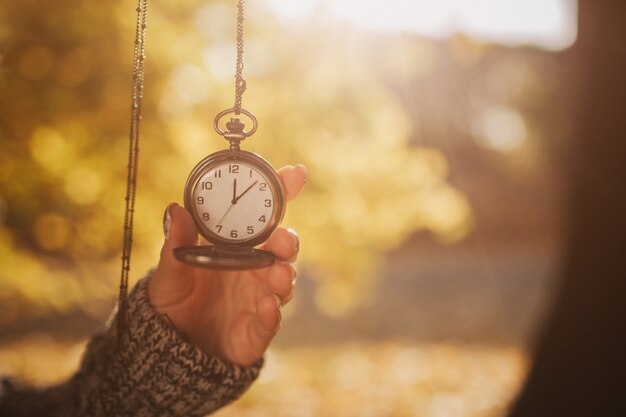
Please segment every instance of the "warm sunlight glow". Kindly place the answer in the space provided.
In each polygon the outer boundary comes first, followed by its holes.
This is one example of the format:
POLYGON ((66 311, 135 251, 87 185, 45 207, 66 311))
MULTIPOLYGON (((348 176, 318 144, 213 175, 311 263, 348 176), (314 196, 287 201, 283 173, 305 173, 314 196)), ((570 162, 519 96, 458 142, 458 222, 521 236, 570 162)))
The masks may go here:
POLYGON ((577 5, 574 0, 528 0, 524 1, 508 0, 467 0, 440 2, 429 0, 392 0, 363 2, 359 0, 267 0, 271 8, 284 20, 290 21, 324 15, 368 29, 387 31, 407 31, 439 38, 458 33, 462 33, 475 39, 509 45, 532 44, 551 49, 561 49, 569 46, 575 41, 577 5))

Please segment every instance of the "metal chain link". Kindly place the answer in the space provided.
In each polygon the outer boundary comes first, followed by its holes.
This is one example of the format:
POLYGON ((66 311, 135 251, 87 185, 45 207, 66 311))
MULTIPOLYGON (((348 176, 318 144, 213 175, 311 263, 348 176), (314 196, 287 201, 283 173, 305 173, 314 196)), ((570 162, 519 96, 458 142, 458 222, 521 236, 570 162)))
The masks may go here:
POLYGON ((244 64, 243 65, 244 27, 245 0, 238 0, 237 29, 237 56, 236 63, 235 86, 235 102, 234 106, 235 114, 239 115, 241 111, 242 101, 242 96, 246 89, 246 82, 242 75, 244 64))
POLYGON ((139 136, 142 108, 144 84, 145 38, 147 23, 147 16, 148 0, 138 0, 136 28, 134 50, 132 80, 131 109, 126 189, 124 223, 123 232, 122 261, 120 278, 117 323, 118 343, 122 343, 123 336, 125 333, 129 276, 133 234, 133 224, 137 183, 137 173, 139 146, 139 136))

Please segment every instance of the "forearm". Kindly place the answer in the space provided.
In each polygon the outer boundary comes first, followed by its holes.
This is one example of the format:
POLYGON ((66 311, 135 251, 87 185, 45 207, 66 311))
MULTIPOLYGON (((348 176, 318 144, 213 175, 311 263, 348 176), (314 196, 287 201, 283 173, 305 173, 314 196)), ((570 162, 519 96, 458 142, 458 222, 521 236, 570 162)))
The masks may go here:
POLYGON ((123 335, 126 342, 118 346, 115 321, 111 324, 107 331, 92 338, 85 352, 79 371, 67 383, 44 389, 36 389, 5 383, 0 394, 0 415, 40 416, 199 416, 206 415, 240 396, 256 378, 261 365, 261 361, 250 367, 241 367, 224 361, 218 357, 208 356, 195 347, 187 343, 153 309, 149 302, 147 290, 147 278, 138 283, 130 296, 127 317, 127 334, 123 335))

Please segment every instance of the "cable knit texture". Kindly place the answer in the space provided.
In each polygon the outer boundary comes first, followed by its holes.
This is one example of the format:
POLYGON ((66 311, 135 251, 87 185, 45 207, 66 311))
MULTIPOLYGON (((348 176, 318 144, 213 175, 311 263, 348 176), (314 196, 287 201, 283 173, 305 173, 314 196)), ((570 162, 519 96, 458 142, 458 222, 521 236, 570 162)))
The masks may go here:
POLYGON ((191 345, 154 311, 149 301, 147 288, 149 277, 138 282, 130 296, 127 322, 128 334, 123 335, 126 342, 118 349, 115 320, 110 324, 107 331, 92 338, 88 344, 79 370, 69 381, 57 386, 42 388, 27 387, 5 378, 0 387, 0 416, 58 417, 85 416, 104 417, 203 416, 238 398, 257 377, 262 364, 262 359, 250 367, 242 367, 208 355, 191 345))

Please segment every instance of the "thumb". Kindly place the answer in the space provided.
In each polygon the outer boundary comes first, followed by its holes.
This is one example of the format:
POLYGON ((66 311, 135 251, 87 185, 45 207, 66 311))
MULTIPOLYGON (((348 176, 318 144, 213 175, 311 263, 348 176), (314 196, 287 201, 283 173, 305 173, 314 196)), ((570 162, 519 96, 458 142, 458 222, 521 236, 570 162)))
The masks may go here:
MULTIPOLYGON (((180 262, 174 257, 173 249, 180 246, 191 246, 197 244, 197 230, 191 216, 187 210, 175 203, 171 203, 167 207, 164 214, 164 218, 163 227, 165 236, 165 240, 161 251, 159 264, 151 279, 150 288, 151 297, 162 298, 163 296, 175 298, 177 293, 184 292, 189 286, 192 276, 190 267, 180 262)), ((153 303, 157 300, 152 299, 153 303)))

